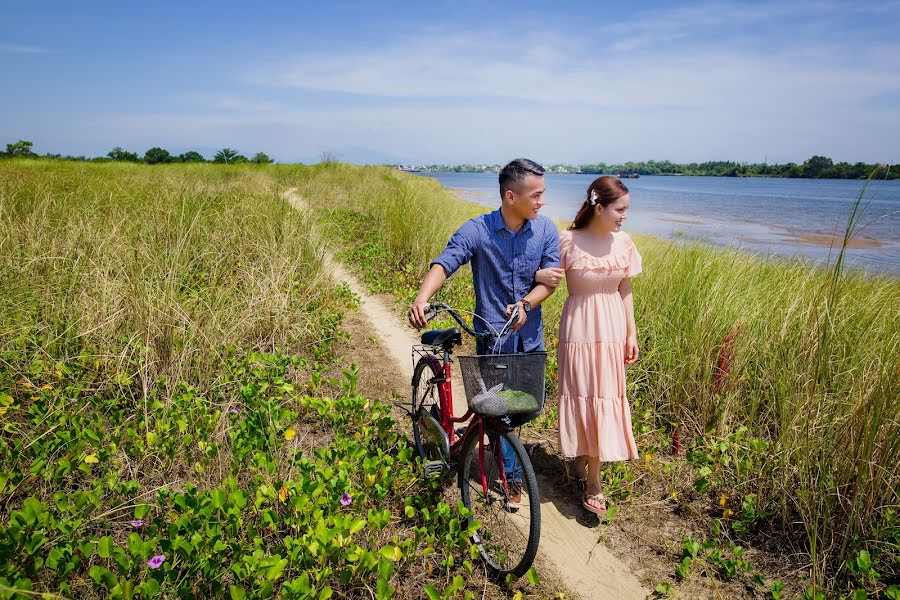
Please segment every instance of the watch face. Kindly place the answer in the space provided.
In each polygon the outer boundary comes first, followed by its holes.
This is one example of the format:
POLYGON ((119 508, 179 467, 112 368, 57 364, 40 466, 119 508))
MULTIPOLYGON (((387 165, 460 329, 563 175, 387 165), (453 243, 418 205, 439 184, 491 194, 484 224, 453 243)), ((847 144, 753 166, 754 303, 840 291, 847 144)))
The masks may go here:
POLYGON ((526 301, 522 301, 524 302, 522 303, 524 311, 527 313, 531 310, 531 307, 530 302, 526 301))

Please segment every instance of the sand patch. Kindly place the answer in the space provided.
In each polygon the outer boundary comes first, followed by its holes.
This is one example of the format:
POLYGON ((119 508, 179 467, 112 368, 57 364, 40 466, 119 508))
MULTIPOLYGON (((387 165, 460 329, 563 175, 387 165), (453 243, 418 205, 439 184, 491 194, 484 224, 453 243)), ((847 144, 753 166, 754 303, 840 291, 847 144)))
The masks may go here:
MULTIPOLYGON (((786 239, 797 243, 820 246, 840 248, 843 244, 843 237, 824 234, 819 234, 792 232, 778 234, 786 239)), ((847 248, 860 249, 874 249, 884 247, 883 243, 877 240, 869 238, 851 238, 847 243, 847 248)))
POLYGON ((694 219, 675 217, 660 217, 659 220, 661 221, 674 223, 685 224, 697 225, 702 223, 701 221, 694 219))

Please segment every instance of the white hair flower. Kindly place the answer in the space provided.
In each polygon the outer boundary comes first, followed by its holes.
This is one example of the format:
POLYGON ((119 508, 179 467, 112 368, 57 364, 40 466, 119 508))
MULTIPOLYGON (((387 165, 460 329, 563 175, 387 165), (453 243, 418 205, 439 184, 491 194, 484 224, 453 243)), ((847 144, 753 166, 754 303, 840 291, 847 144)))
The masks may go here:
POLYGON ((589 204, 592 206, 596 205, 598 200, 598 196, 596 190, 592 189, 590 193, 589 200, 589 204))

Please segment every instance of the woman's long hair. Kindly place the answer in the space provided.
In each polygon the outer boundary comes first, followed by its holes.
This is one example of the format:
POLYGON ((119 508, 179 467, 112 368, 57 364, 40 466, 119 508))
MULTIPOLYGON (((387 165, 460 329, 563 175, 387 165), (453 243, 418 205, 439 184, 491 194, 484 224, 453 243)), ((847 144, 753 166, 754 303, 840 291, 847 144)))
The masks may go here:
POLYGON ((595 205, 608 206, 629 192, 628 188, 623 184, 619 178, 612 176, 601 176, 594 180, 587 189, 584 202, 577 213, 572 224, 568 229, 573 230, 582 229, 589 224, 595 213, 595 205), (594 199, 592 204, 592 195, 594 199))

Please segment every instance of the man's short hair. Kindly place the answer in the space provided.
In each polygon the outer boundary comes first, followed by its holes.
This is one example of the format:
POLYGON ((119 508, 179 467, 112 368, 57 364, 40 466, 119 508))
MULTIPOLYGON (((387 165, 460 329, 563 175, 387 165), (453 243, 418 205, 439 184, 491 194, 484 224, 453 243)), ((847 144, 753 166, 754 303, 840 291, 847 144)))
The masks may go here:
POLYGON ((529 175, 544 176, 545 169, 539 164, 529 159, 521 158, 517 158, 508 163, 499 173, 499 181, 501 198, 505 195, 505 191, 517 186, 520 183, 529 175))

